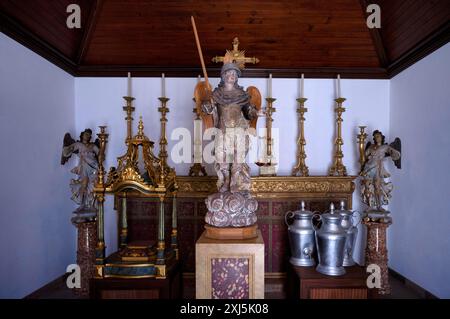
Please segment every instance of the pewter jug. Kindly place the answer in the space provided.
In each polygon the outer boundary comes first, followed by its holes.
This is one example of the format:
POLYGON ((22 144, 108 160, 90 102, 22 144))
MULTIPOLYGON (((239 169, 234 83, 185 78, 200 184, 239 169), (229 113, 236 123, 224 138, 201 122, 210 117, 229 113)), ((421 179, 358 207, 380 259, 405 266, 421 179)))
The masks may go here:
POLYGON ((319 264, 316 268, 317 271, 323 274, 333 276, 339 276, 345 274, 345 270, 343 266, 344 253, 346 237, 346 233, 341 224, 342 217, 338 214, 335 213, 333 204, 331 204, 330 211, 331 212, 320 215, 322 222, 320 229, 316 230, 316 243, 317 247, 319 264))
POLYGON ((288 231, 291 253, 290 263, 296 266, 304 266, 306 267, 315 265, 315 260, 312 258, 315 250, 315 240, 314 229, 312 223, 313 214, 311 211, 305 210, 305 202, 301 201, 301 210, 286 213, 285 217, 285 221, 288 226, 288 231), (289 218, 294 220, 292 224, 287 223, 289 218))
POLYGON ((353 222, 353 217, 355 212, 346 210, 344 205, 344 201, 340 201, 340 209, 335 212, 342 217, 341 226, 345 230, 346 234, 346 238, 344 254, 343 265, 345 267, 351 266, 355 265, 355 261, 353 259, 353 253, 355 246, 358 232, 357 223, 355 226, 353 222))

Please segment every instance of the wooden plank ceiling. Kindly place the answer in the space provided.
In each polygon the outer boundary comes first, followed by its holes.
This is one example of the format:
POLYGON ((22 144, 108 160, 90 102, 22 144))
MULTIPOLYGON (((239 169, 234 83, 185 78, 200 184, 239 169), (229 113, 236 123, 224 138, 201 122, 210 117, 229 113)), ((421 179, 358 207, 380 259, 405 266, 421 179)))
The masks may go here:
POLYGON ((60 0, 56 1, 40 0, 0 0, 0 30, 76 76, 123 76, 125 71, 132 70, 134 75, 155 76, 165 71, 169 76, 196 76, 200 70, 190 19, 191 14, 195 17, 207 66, 213 76, 217 73, 220 66, 211 62, 212 57, 224 54, 225 49, 230 49, 233 37, 239 37, 241 49, 245 49, 248 56, 256 56, 261 61, 256 66, 248 65, 245 76, 265 76, 271 72, 275 76, 296 77, 303 73, 310 77, 330 77, 340 73, 344 77, 371 78, 384 78, 391 77, 427 54, 449 41, 450 0, 390 0, 369 1, 361 0, 252 0, 196 1, 158 0, 60 0), (381 8, 381 29, 367 29, 365 8, 370 3, 378 3, 381 8), (82 29, 69 29, 66 25, 66 7, 72 3, 80 4, 82 29))

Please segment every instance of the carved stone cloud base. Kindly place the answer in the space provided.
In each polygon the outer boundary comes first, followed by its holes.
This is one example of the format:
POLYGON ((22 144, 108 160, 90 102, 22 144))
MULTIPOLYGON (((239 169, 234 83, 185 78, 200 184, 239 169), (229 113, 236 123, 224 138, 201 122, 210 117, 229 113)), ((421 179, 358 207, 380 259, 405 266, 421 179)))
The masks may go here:
POLYGON ((254 199, 253 199, 249 193, 239 192, 232 193, 227 191, 228 192, 220 192, 209 195, 205 201, 208 211, 205 217, 206 223, 212 226, 219 227, 244 227, 254 225, 257 220, 256 211, 258 207, 258 202, 254 199))

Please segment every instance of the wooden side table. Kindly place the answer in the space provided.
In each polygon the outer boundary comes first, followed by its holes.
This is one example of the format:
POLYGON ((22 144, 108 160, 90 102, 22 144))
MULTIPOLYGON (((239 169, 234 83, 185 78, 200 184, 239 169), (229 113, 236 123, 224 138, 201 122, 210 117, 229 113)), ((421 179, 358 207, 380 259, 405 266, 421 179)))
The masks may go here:
POLYGON ((289 271, 288 275, 290 279, 288 282, 290 283, 289 292, 292 297, 303 299, 366 299, 371 298, 372 293, 366 284, 366 280, 369 274, 365 272, 365 268, 360 266, 346 267, 346 274, 342 276, 330 276, 324 275, 316 271, 314 267, 299 267, 291 265, 289 271))

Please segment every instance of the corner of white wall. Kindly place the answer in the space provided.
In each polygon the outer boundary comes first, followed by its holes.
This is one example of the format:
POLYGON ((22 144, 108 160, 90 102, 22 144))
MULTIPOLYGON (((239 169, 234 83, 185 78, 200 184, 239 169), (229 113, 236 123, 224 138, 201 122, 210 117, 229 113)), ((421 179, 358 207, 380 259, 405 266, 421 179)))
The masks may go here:
POLYGON ((69 167, 61 167, 60 162, 63 134, 74 127, 74 81, 73 77, 0 32, 0 95, 1 99, 0 116, 0 143, 3 147, 0 163, 2 180, 2 187, 0 193, 2 204, 0 242, 0 249, 3 255, 0 262, 0 298, 22 298, 65 273, 67 264, 76 263, 76 231, 70 220, 74 206, 70 199, 69 181, 73 176, 69 171, 69 167))
POLYGON ((450 178, 450 139, 449 135, 450 111, 450 94, 449 85, 450 63, 450 43, 442 47, 391 79, 390 109, 390 138, 400 137, 402 141, 402 168, 398 171, 392 164, 389 168, 394 186, 393 196, 390 207, 394 219, 388 233, 389 266, 410 280, 441 298, 450 298, 450 206, 449 202, 450 178))

